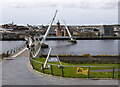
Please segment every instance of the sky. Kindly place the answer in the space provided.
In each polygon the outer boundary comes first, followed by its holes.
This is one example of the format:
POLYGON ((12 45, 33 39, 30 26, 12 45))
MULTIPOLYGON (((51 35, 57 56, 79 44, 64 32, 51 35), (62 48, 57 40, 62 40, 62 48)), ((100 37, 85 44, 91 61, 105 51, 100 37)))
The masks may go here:
POLYGON ((54 15, 56 8, 58 11, 57 15, 53 24, 57 24, 55 23, 59 20, 61 24, 63 24, 63 20, 65 20, 67 24, 72 25, 85 25, 102 24, 117 24, 118 22, 118 1, 120 0, 2 0, 0 6, 1 7, 0 10, 1 15, 0 16, 0 24, 9 23, 13 22, 12 21, 16 24, 23 25, 29 24, 36 25, 42 25, 40 24, 48 25, 52 19, 54 15))

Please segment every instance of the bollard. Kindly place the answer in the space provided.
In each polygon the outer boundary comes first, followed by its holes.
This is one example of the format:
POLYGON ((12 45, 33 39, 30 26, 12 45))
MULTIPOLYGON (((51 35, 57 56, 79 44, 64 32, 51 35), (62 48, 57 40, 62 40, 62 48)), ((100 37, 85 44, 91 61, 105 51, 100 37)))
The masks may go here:
POLYGON ((113 73, 112 78, 114 78, 114 75, 115 67, 113 67, 113 73))
POLYGON ((53 72, 52 65, 50 65, 51 69, 51 75, 53 75, 53 72))

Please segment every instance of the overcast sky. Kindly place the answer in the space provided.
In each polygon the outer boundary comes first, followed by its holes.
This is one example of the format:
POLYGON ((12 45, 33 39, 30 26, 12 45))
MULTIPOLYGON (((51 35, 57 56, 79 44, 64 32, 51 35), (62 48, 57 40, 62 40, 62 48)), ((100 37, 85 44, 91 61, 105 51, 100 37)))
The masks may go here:
POLYGON ((2 19, 1 24, 5 23, 9 23, 13 21, 14 22, 17 24, 25 24, 23 25, 30 24, 36 25, 39 24, 49 24, 49 23, 54 15, 56 9, 58 9, 58 13, 55 20, 54 25, 59 20, 62 25, 63 23, 63 19, 65 20, 67 24, 74 24, 78 25, 89 24, 117 24, 118 22, 118 1, 120 0, 3 0, 1 6, 2 7, 1 11, 2 15, 1 17, 2 19))

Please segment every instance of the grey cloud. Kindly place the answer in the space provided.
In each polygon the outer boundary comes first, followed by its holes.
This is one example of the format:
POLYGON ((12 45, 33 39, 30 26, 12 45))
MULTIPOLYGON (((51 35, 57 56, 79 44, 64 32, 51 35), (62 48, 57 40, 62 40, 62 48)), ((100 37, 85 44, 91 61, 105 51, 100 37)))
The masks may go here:
POLYGON ((53 8, 58 6, 57 3, 45 3, 39 2, 37 3, 13 3, 11 6, 14 8, 34 8, 38 7, 36 8, 41 7, 45 7, 43 8, 48 7, 53 8))
POLYGON ((68 4, 64 4, 63 7, 68 8, 75 8, 75 4, 67 3, 68 4))
POLYGON ((14 3, 13 2, 12 7, 17 8, 26 8, 26 6, 22 3, 14 3))
POLYGON ((67 2, 69 3, 62 3, 50 2, 44 3, 46 2, 39 2, 35 3, 37 2, 33 3, 14 3, 13 2, 12 7, 17 8, 40 8, 38 7, 45 8, 54 8, 58 7, 62 8, 60 7, 65 8, 70 8, 85 9, 114 9, 118 6, 117 2, 113 2, 103 3, 105 2, 101 3, 90 2, 82 1, 84 2, 73 3, 75 2, 71 3, 67 2))
POLYGON ((90 4, 86 2, 72 3, 67 2, 69 3, 58 3, 60 4, 53 2, 46 2, 48 3, 42 2, 35 3, 37 2, 34 3, 14 3, 13 2, 12 7, 17 8, 36 8, 40 7, 49 8, 47 7, 52 8, 58 7, 67 8, 72 8, 85 9, 90 8, 90 4))
POLYGON ((52 3, 48 6, 53 7, 57 7, 59 5, 56 3, 52 3))
POLYGON ((91 9, 92 8, 90 4, 87 2, 81 2, 81 4, 80 2, 78 7, 81 9, 91 9))
POLYGON ((32 7, 49 7, 53 8, 58 6, 57 3, 46 3, 41 2, 37 3, 33 3, 32 7))
POLYGON ((92 8, 90 4, 87 2, 79 2, 77 3, 67 3, 62 5, 64 9, 65 8, 71 8, 84 9, 91 9, 92 8))
POLYGON ((118 3, 116 2, 107 2, 109 3, 105 3, 104 6, 103 6, 99 9, 114 9, 118 7, 118 3))

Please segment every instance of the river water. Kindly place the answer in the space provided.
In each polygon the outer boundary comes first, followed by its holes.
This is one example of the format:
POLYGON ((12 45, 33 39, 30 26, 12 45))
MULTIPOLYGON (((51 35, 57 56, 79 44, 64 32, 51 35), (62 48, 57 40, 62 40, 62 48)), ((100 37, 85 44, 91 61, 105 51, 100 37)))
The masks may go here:
MULTIPOLYGON (((62 41, 46 41, 46 44, 49 44, 49 47, 53 49, 52 50, 51 54, 63 54, 68 55, 66 54, 80 55, 84 54, 99 55, 118 55, 118 40, 77 40, 77 43, 75 44, 71 44, 70 42, 61 40, 62 41)), ((42 54, 44 54, 48 53, 49 49, 49 48, 47 49, 42 49, 42 54)))
POLYGON ((5 52, 9 50, 13 49, 25 43, 25 41, 0 41, 0 51, 1 49, 0 53, 5 52))
MULTIPOLYGON (((70 54, 77 55, 88 54, 88 53, 92 55, 118 55, 118 42, 120 41, 116 40, 77 40, 77 43, 76 44, 72 44, 66 40, 49 40, 45 42, 45 43, 49 45, 49 47, 41 50, 42 54, 47 54, 49 50, 50 47, 51 49, 52 47, 52 51, 51 54, 66 54, 64 55, 70 54)), ((24 41, 0 41, 0 45, 2 46, 2 50, 3 52, 18 46, 23 44, 26 42, 24 41)))

